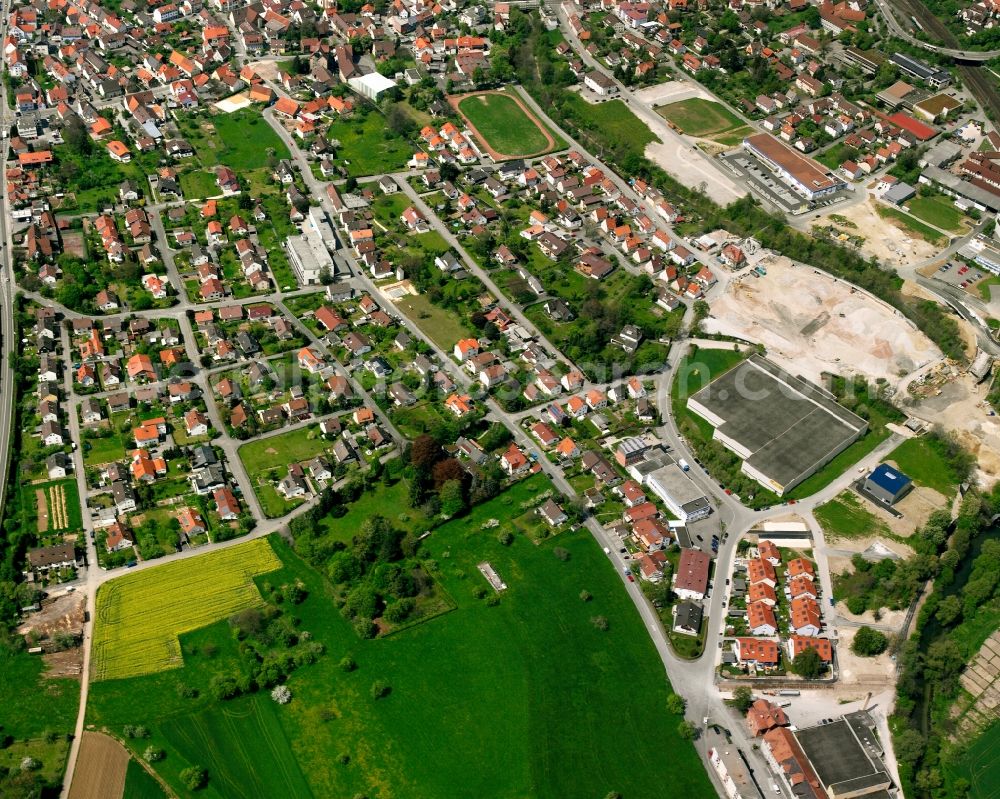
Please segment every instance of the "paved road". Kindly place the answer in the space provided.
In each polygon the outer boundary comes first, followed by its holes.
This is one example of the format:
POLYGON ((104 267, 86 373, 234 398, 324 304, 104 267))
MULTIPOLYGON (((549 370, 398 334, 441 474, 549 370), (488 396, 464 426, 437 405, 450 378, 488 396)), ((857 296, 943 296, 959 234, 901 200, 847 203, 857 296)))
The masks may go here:
MULTIPOLYGON (((2 349, 2 363, 0 367, 0 443, 3 467, 0 476, 0 508, 4 507, 7 484, 7 476, 12 450, 11 426, 15 393, 12 360, 15 352, 19 351, 19 343, 15 339, 13 315, 14 296, 16 289, 13 267, 12 218, 8 194, 4 188, 0 202, 0 247, 2 251, 2 264, 0 268, 0 345, 2 349)), ((8 85, 4 80, 0 85, 0 162, 6 175, 7 160, 10 155, 10 130, 14 118, 8 103, 8 85)), ((9 23, 10 0, 4 0, 0 5, 0 41, 6 41, 9 23)))
MULTIPOLYGON (((933 44, 922 40, 911 34, 908 28, 900 23, 892 6, 887 0, 876 0, 876 3, 883 15, 891 32, 896 36, 921 49, 947 56, 959 61, 974 62, 985 62, 1000 57, 1000 50, 980 51, 970 51, 933 44)), ((909 13, 901 8, 898 13, 904 17, 909 13)))
MULTIPOLYGON (((781 506, 762 512, 751 511, 717 489, 708 477, 699 472, 692 472, 692 477, 715 502, 717 510, 713 521, 730 534, 720 548, 708 611, 706 653, 699 661, 683 661, 673 653, 656 613, 643 596, 639 585, 623 579, 623 584, 633 601, 659 654, 675 690, 689 700, 688 717, 698 722, 706 716, 738 729, 713 684, 724 612, 721 605, 725 578, 730 572, 739 534, 769 518, 795 510, 814 523, 811 514, 813 508, 842 490, 850 479, 850 473, 794 509, 781 506)), ((507 413, 491 398, 487 403, 489 415, 507 426, 520 446, 535 455, 557 489, 571 497, 576 495, 561 469, 551 464, 520 425, 518 416, 507 413)), ((87 572, 86 587, 91 612, 84 639, 84 684, 79 718, 66 783, 71 779, 84 718, 89 670, 93 612, 97 588, 121 572, 103 572, 94 566, 87 572)), ((679 456, 694 462, 693 455, 679 435, 669 413, 669 383, 675 367, 685 348, 679 345, 671 352, 669 369, 658 378, 657 401, 666 423, 658 432, 679 456)), ((264 116, 287 144, 312 196, 318 199, 333 220, 324 184, 313 176, 309 163, 289 134, 270 112, 264 116)), ((618 552, 619 542, 593 518, 588 518, 585 525, 600 545, 609 549, 611 562, 621 575, 630 562, 622 559, 618 552)), ((403 315, 401 323, 414 335, 425 341, 437 351, 444 369, 462 386, 469 387, 473 381, 410 320, 403 315)), ((192 550, 185 550, 154 561, 140 563, 135 568, 139 570, 238 544, 249 539, 245 537, 192 550)), ((379 296, 378 290, 347 249, 340 249, 336 258, 352 267, 353 278, 374 296, 379 296)), ((309 507, 308 503, 280 519, 261 521, 249 538, 255 538, 283 529, 289 520, 309 507)), ((625 194, 652 212, 647 203, 637 196, 628 184, 609 170, 609 174, 625 194)), ((295 319, 296 325, 319 350, 326 352, 325 345, 307 328, 295 319)), ((197 307, 182 299, 182 303, 169 314, 157 310, 156 316, 184 316, 188 307, 197 307)), ((240 462, 233 441, 226 444, 228 458, 234 471, 240 462)), ((767 772, 763 762, 748 744, 747 749, 755 768, 762 774, 767 772)), ((471 259, 468 265, 499 296, 503 296, 471 259)), ((891 439, 865 460, 872 463, 896 443, 891 439)), ((208 381, 201 375, 203 390, 210 408, 214 402, 208 381)), ((424 209, 429 219, 437 219, 410 188, 407 194, 424 209)), ((285 312, 281 291, 266 298, 285 312)), ((595 163, 601 163, 567 136, 567 140, 595 163)), ((193 344, 193 333, 185 318, 185 340, 193 344)), ((535 329, 526 318, 515 313, 515 317, 531 331, 535 329)), ((817 531, 818 550, 825 551, 821 531, 817 531)), ((95 564, 96 558, 92 543, 88 543, 88 553, 95 564)), ((217 414, 211 419, 220 431, 224 430, 217 414)), ((465 252, 452 237, 449 241, 467 259, 465 252)), ((706 759, 706 747, 703 741, 698 747, 702 757, 706 759)), ((250 479, 243 473, 236 476, 241 485, 250 479)), ((526 98, 537 114, 545 114, 526 98)), ((82 455, 78 449, 75 458, 82 465, 82 455)), ((253 496, 252 485, 243 496, 253 496)), ((553 353, 560 352, 549 343, 553 353)))
POLYGON ((659 165, 677 179, 688 185, 705 184, 705 192, 720 205, 726 205, 746 195, 746 189, 739 185, 710 158, 666 125, 663 119, 628 87, 622 84, 609 75, 607 67, 598 62, 586 49, 569 23, 569 19, 561 4, 555 9, 562 33, 579 58, 589 67, 600 71, 612 79, 619 88, 619 96, 630 108, 660 139, 668 157, 658 159, 659 165))

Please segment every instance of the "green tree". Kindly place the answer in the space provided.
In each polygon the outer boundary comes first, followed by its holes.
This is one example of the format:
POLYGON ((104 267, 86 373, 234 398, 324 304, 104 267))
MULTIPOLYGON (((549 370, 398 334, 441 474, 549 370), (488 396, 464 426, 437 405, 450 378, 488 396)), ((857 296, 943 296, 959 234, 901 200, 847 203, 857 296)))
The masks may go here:
POLYGON ((742 714, 746 713, 752 705, 754 700, 751 688, 748 686, 739 686, 734 690, 731 701, 732 705, 742 714))
POLYGON ((935 616, 942 626, 948 627, 956 623, 962 613, 962 604, 956 595, 949 595, 942 600, 938 606, 935 616))
POLYGON ((686 707, 686 702, 682 696, 673 693, 668 696, 667 705, 668 711, 676 715, 683 715, 686 707))
POLYGON ((680 737, 684 740, 693 740, 696 736, 698 731, 697 728, 693 722, 687 720, 681 720, 678 724, 677 730, 680 737))
POLYGON ((857 632, 851 645, 851 651, 859 656, 870 657, 876 656, 884 652, 888 645, 888 641, 884 633, 866 626, 862 626, 857 632))
POLYGON ((819 677, 823 670, 823 662, 818 652, 815 648, 810 646, 803 650, 794 660, 792 666, 793 672, 805 679, 815 679, 819 677))

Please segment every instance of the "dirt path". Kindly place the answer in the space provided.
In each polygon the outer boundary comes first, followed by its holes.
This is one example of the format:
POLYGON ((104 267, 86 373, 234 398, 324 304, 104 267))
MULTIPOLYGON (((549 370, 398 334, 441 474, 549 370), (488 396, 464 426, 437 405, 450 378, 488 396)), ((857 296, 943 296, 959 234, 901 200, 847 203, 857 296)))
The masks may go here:
POLYGON ((85 731, 82 737, 78 759, 71 787, 68 795, 69 799, 119 799, 123 796, 129 755, 125 749, 117 740, 101 733, 85 731))
POLYGON ((36 525, 39 533, 47 532, 49 528, 49 516, 46 493, 44 489, 36 489, 35 493, 36 497, 37 519, 36 525))

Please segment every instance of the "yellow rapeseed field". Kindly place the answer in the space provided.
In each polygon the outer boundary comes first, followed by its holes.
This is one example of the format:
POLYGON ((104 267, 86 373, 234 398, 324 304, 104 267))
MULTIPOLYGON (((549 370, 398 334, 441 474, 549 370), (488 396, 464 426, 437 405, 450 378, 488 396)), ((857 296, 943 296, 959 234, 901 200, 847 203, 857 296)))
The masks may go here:
POLYGON ((140 676, 183 666, 178 635, 223 619, 242 609, 263 603, 262 598, 252 578, 281 568, 282 564, 266 539, 258 539, 242 545, 126 575, 102 586, 98 594, 92 657, 93 680, 103 680, 140 676))

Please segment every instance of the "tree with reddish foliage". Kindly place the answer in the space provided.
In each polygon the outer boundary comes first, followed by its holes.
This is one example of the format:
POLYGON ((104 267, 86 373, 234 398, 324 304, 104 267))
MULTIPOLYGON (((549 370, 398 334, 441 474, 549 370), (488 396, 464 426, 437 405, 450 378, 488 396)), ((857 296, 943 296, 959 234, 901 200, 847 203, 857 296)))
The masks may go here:
POLYGON ((461 483, 464 478, 464 471, 458 460, 454 458, 448 458, 437 463, 433 466, 432 474, 435 490, 440 490, 445 483, 453 480, 461 483))
POLYGON ((432 437, 426 434, 422 434, 415 439, 410 449, 410 463, 418 470, 428 474, 441 457, 442 453, 440 446, 432 437))

